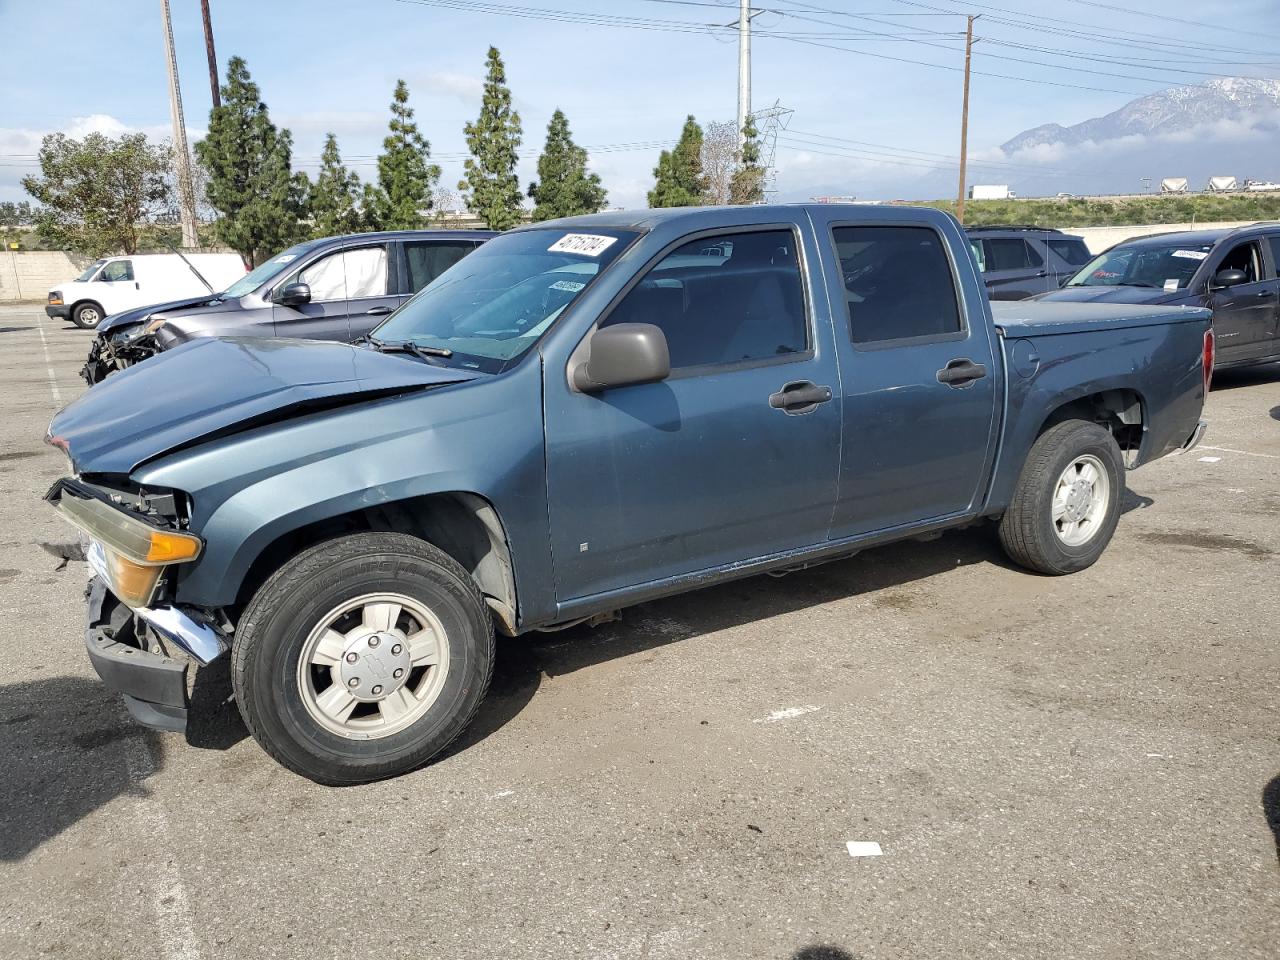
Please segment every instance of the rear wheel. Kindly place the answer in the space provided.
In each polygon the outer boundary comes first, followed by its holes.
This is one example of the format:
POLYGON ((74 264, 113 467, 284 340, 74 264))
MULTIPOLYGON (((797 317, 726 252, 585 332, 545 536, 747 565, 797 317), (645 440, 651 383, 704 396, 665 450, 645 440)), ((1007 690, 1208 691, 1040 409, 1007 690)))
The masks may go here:
POLYGON ((249 730, 269 754, 290 769, 317 782, 335 785, 362 783, 400 774, 423 764, 448 746, 467 725, 487 690, 493 663, 493 623, 474 581, 453 559, 421 540, 401 534, 373 533, 341 537, 311 548, 289 561, 256 592, 237 628, 232 670, 237 702, 249 730))
POLYGON ((93 302, 85 302, 77 305, 73 310, 71 317, 73 322, 78 326, 84 329, 95 329, 104 317, 101 306, 93 302))
POLYGON ((1093 564, 1106 548, 1117 526, 1124 487, 1124 469, 1120 449, 1111 433, 1095 423, 1073 420, 1054 425, 1037 439, 1027 458, 1008 510, 1000 522, 999 535, 1006 553, 1019 564, 1042 573, 1058 575, 1076 572, 1093 564))

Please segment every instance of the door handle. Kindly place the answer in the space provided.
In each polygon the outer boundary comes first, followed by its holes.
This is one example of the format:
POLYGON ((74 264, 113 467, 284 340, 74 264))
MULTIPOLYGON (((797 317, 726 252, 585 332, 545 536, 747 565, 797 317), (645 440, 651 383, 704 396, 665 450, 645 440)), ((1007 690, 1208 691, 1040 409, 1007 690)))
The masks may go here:
POLYGON ((383 315, 391 313, 393 308, 386 306, 377 306, 367 310, 364 315, 374 316, 383 315))
POLYGON ((1274 291, 1268 290, 1264 290, 1257 293, 1256 296, 1262 298, 1270 297, 1274 295, 1274 291))
POLYGON ((986 376, 987 371, 985 365, 977 364, 966 358, 958 358, 951 361, 935 375, 938 381, 954 388, 960 388, 986 376))
POLYGON ((778 391, 769 396, 769 404, 771 408, 778 409, 789 415, 797 415, 811 412, 820 404, 832 400, 832 392, 830 387, 817 385, 809 381, 794 381, 786 384, 778 391))

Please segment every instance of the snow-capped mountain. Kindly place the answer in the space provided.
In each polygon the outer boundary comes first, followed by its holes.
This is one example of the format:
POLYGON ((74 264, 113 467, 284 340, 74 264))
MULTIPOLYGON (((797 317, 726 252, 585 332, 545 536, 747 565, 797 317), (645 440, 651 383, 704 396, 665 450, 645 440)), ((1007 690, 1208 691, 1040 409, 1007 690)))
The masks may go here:
POLYGON ((1212 79, 1204 84, 1174 87, 1136 99, 1112 113, 1067 127, 1054 123, 1046 124, 1024 131, 1002 145, 1004 154, 1012 154, 1038 146, 1054 144, 1073 145, 1088 142, 1099 144, 1129 136, 1169 136, 1221 121, 1258 122, 1269 125, 1280 122, 1280 80, 1243 78, 1212 79))

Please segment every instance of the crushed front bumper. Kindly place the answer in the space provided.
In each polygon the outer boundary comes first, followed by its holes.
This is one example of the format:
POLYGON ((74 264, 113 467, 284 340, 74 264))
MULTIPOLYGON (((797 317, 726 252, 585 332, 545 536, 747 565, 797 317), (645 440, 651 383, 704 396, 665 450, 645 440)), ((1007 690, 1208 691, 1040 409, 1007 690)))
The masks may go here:
POLYGON ((89 583, 86 645, 91 663, 105 684, 122 694, 126 706, 133 717, 144 725, 167 731, 184 732, 187 724, 188 700, 186 677, 191 663, 125 642, 134 640, 131 611, 110 594, 100 577, 94 577, 89 583))

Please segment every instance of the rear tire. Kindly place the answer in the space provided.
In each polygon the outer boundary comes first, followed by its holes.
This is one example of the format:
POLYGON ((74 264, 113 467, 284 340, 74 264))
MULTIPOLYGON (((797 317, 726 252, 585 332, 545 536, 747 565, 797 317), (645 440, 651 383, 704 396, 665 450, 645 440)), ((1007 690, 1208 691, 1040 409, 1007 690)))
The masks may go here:
POLYGON ((1052 426, 1035 441, 1025 462, 1011 502, 999 525, 999 536, 1006 554, 1018 564, 1038 572, 1056 576, 1076 572, 1091 566, 1105 550, 1117 527, 1124 488, 1124 468, 1121 452, 1111 433, 1095 423, 1072 419, 1052 426))
POLYGON ((472 577, 450 557, 421 539, 397 533, 362 533, 325 541, 288 561, 258 589, 239 622, 233 649, 232 680, 239 709, 252 735, 271 756, 286 767, 320 784, 347 785, 379 780, 413 770, 444 750, 467 726, 488 689, 494 659, 493 619, 472 577))
POLYGON ((71 319, 77 326, 83 329, 95 329, 104 317, 103 308, 95 302, 84 302, 76 306, 72 312, 71 319))

